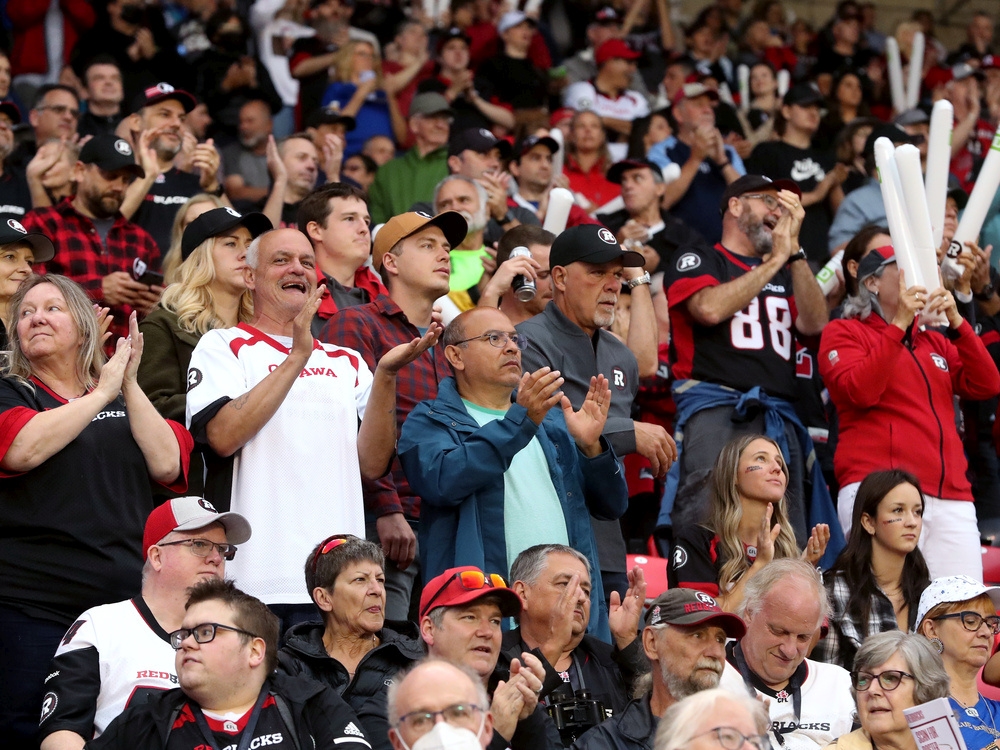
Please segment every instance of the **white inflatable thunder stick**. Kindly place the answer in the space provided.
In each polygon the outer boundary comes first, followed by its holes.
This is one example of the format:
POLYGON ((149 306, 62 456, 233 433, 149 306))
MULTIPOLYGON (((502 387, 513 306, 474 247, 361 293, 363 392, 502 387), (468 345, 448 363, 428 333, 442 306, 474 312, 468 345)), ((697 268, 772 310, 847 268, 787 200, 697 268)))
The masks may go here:
POLYGON ((960 220, 955 234, 947 251, 947 257, 942 265, 943 271, 949 260, 954 261, 965 247, 965 242, 977 240, 987 213, 1000 183, 1000 128, 998 128, 960 220))
POLYGON ((748 111, 750 107, 750 88, 749 83, 750 71, 748 66, 744 64, 740 64, 737 68, 737 76, 740 99, 740 108, 744 113, 748 111))
POLYGON ((912 44, 907 80, 906 97, 906 109, 914 109, 919 101, 924 59, 925 45, 924 33, 917 31, 914 36, 912 44))
POLYGON ((557 143, 559 148, 552 156, 552 176, 553 180, 563 173, 563 169, 565 156, 565 146, 563 133, 560 128, 556 127, 549 130, 549 135, 557 143))
POLYGON ((897 114, 906 110, 906 99, 903 84, 901 57, 897 41, 891 36, 886 39, 886 53, 891 96, 893 108, 897 114))
POLYGON ((552 188, 549 194, 548 206, 544 222, 543 229, 557 235, 565 230, 570 210, 574 202, 574 197, 571 191, 564 188, 552 188))
POLYGON ((943 229, 951 152, 951 144, 954 114, 952 103, 943 99, 935 103, 931 113, 925 181, 928 213, 931 223, 935 247, 940 247, 943 237, 943 229))

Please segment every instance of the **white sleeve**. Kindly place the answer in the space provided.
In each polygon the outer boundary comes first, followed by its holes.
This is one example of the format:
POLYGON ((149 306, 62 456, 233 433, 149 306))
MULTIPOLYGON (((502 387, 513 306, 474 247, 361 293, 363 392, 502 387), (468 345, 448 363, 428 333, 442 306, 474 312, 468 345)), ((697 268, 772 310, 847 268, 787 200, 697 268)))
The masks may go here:
POLYGON ((186 425, 190 430, 193 418, 204 409, 222 398, 234 399, 250 390, 243 367, 231 348, 227 335, 222 330, 212 330, 202 336, 192 354, 187 376, 186 425))
POLYGON ((580 111, 594 109, 596 102, 596 91, 593 85, 588 81, 582 81, 569 85, 564 93, 563 100, 564 106, 580 111))

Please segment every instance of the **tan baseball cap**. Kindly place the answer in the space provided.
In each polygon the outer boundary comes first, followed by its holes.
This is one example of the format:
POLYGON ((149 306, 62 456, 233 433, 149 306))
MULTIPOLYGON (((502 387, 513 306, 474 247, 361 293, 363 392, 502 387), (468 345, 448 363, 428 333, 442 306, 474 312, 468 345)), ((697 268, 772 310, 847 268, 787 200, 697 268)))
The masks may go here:
POLYGON ((373 246, 373 267, 377 272, 381 272, 383 258, 399 241, 417 232, 428 225, 434 225, 441 229, 450 245, 455 248, 464 240, 468 232, 468 226, 465 218, 458 211, 445 211, 433 217, 422 212, 408 212, 394 216, 378 230, 373 246))

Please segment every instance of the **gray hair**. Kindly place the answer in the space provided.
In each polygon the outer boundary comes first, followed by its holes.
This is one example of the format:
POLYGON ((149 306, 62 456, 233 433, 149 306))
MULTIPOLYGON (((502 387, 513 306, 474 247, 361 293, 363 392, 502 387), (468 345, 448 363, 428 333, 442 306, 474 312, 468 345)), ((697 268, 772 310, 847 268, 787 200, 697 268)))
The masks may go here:
POLYGON ((248 267, 255 269, 258 267, 261 242, 266 235, 279 228, 275 228, 264 232, 253 239, 247 249, 246 254, 245 262, 248 267))
POLYGON ((563 553, 576 558, 585 565, 588 575, 592 575, 591 566, 587 557, 574 548, 560 544, 541 544, 529 548, 521 552, 514 561, 510 570, 510 583, 521 581, 528 585, 534 585, 547 565, 548 556, 553 553, 563 553))
POLYGON ((764 598, 787 578, 796 576, 814 587, 816 601, 820 604, 820 614, 817 626, 829 615, 830 607, 828 596, 819 573, 812 565, 798 558, 782 558, 769 563, 759 572, 747 581, 744 590, 744 599, 737 613, 746 620, 761 611, 764 598))
MULTIPOLYGON (((897 630, 892 630, 873 635, 865 639, 855 655, 854 671, 868 671, 885 663, 896 653, 900 653, 907 665, 907 671, 914 677, 914 703, 920 704, 949 695, 949 677, 944 668, 942 658, 930 644, 929 640, 921 635, 907 634, 897 630)), ((852 683, 851 691, 853 698, 858 699, 852 683)))
POLYGON ((444 664, 452 667, 461 672, 468 677, 475 687, 477 696, 476 701, 478 706, 485 712, 490 710, 491 702, 481 677, 468 667, 436 657, 427 656, 416 662, 406 669, 396 673, 388 684, 386 713, 390 727, 397 728, 399 724, 398 705, 398 692, 405 679, 419 669, 431 664, 444 664))
POLYGON ((763 734, 767 732, 770 726, 770 719, 761 702, 742 692, 733 692, 719 688, 713 688, 696 693, 672 705, 661 718, 655 735, 654 750, 679 750, 687 745, 700 733, 703 719, 716 714, 716 706, 721 700, 740 705, 754 721, 758 733, 763 734))
MULTIPOLYGON (((856 295, 847 297, 844 301, 841 316, 845 319, 854 319, 865 320, 873 311, 884 317, 882 309, 877 297, 859 279, 857 283, 858 291, 856 295)), ((880 266, 871 276, 879 278, 883 275, 885 266, 880 266)))

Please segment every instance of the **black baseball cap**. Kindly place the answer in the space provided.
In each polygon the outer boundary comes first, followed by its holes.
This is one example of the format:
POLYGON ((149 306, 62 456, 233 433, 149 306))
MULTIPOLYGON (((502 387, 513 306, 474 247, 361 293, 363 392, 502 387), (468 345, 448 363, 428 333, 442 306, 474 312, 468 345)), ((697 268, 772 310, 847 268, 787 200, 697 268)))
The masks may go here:
POLYGON ((160 82, 143 90, 133 100, 132 113, 137 112, 144 108, 169 99, 173 99, 181 103, 186 113, 191 112, 197 105, 197 101, 193 95, 186 91, 174 88, 170 83, 160 82))
POLYGON ((441 32, 437 42, 436 49, 439 55, 447 43, 455 39, 460 39, 464 41, 467 46, 471 46, 471 38, 460 28, 453 26, 441 32))
POLYGON ((746 623, 735 614, 723 611, 715 599, 705 592, 682 588, 675 588, 664 592, 652 602, 646 614, 646 626, 665 625, 693 626, 710 623, 723 629, 728 637, 736 639, 742 638, 746 631, 746 623))
POLYGON ((642 267, 646 261, 643 255, 638 252, 624 250, 615 235, 606 227, 596 224, 584 224, 569 228, 557 236, 551 247, 549 261, 550 267, 565 266, 578 261, 594 264, 601 264, 620 259, 625 267, 642 267))
POLYGON ((331 125, 342 124, 347 132, 353 131, 356 127, 356 121, 354 117, 347 115, 341 113, 339 104, 332 102, 323 107, 314 110, 307 120, 306 125, 314 128, 324 125, 331 125))
POLYGON ((887 137, 894 145, 905 144, 919 145, 925 141, 924 135, 911 135, 897 125, 887 124, 882 124, 874 127, 866 141, 863 153, 864 158, 871 158, 874 154, 874 146, 877 139, 881 137, 887 137))
POLYGON ((663 176, 661 168, 656 163, 644 158, 628 158, 615 163, 609 168, 606 177, 607 181, 617 184, 621 184, 624 173, 631 170, 647 168, 651 170, 657 182, 663 182, 663 176))
POLYGON ((450 141, 448 150, 449 156, 457 155, 466 150, 470 150, 482 154, 488 153, 495 148, 499 150, 501 159, 509 159, 512 149, 510 142, 504 139, 499 139, 488 130, 484 128, 469 128, 454 135, 450 141))
POLYGON ((792 105, 807 106, 824 103, 824 98, 822 94, 813 84, 807 83, 800 83, 790 88, 786 93, 783 99, 783 105, 792 105))
POLYGON ((616 9, 610 5, 606 5, 597 10, 593 18, 593 23, 600 25, 620 25, 622 18, 616 9))
POLYGON ((203 213, 185 228, 182 238, 181 251, 182 259, 186 260, 196 248, 208 239, 219 235, 238 226, 244 226, 250 233, 253 239, 274 228, 271 222, 264 214, 257 212, 250 213, 243 215, 230 207, 221 207, 203 213))
POLYGON ((724 214, 728 208, 729 200, 734 197, 738 197, 746 193, 764 190, 790 190, 800 197, 802 193, 801 189, 794 181, 786 179, 773 180, 763 175, 748 175, 742 176, 725 188, 720 205, 720 213, 724 214))
POLYGON ((520 140, 514 147, 514 156, 518 159, 537 145, 542 145, 548 148, 553 155, 561 149, 556 140, 548 136, 531 135, 520 140))
POLYGON ((126 169, 141 179, 145 174, 145 170, 136 162, 132 147, 126 140, 119 138, 112 134, 101 134, 93 137, 83 146, 78 157, 79 161, 85 164, 94 164, 106 172, 111 172, 126 169))
POLYGON ((956 203, 957 210, 963 210, 966 206, 969 200, 969 196, 964 189, 959 186, 956 186, 949 189, 946 194, 946 198, 952 198, 956 203))
POLYGON ((22 119, 19 107, 14 102, 9 100, 0 101, 0 113, 6 114, 11 121, 12 126, 21 123, 22 119))
POLYGON ((28 232, 23 226, 18 219, 10 215, 0 215, 0 247, 16 243, 26 243, 32 248, 35 262, 43 263, 52 259, 55 254, 55 249, 51 240, 43 234, 35 232, 28 232))

